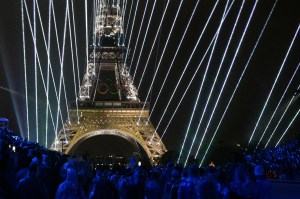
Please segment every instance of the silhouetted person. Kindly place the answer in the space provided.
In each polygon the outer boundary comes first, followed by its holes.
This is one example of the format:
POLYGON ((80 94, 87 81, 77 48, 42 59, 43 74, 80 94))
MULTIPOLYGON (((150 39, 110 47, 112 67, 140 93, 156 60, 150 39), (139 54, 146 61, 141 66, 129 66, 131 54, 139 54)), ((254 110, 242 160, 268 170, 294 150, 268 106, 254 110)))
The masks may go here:
POLYGON ((171 179, 165 184, 164 191, 164 199, 177 199, 178 197, 178 189, 181 182, 181 174, 179 170, 175 168, 174 170, 173 168, 171 175, 171 179))
POLYGON ((271 190, 271 186, 270 182, 268 182, 265 178, 264 172, 264 168, 260 165, 256 165, 254 169, 254 173, 256 182, 255 181, 256 188, 255 199, 269 199, 272 197, 270 196, 271 190))
POLYGON ((196 199, 197 197, 196 187, 199 175, 199 168, 195 165, 191 165, 188 170, 188 177, 183 180, 180 184, 178 191, 178 198, 181 199, 196 199))
POLYGON ((208 179, 203 179, 199 181, 198 180, 197 188, 198 198, 203 199, 218 199, 218 185, 216 181, 210 178, 206 178, 208 179))
POLYGON ((56 193, 56 199, 82 199, 86 198, 85 195, 84 191, 81 185, 79 184, 77 176, 75 169, 71 168, 69 168, 68 167, 67 172, 66 180, 60 184, 56 193))
POLYGON ((93 184, 89 195, 89 199, 117 199, 118 197, 118 192, 116 187, 115 186, 106 176, 102 175, 100 171, 99 170, 96 174, 95 180, 93 184))
POLYGON ((39 165, 39 169, 38 178, 44 182, 46 188, 48 193, 49 193, 49 198, 53 198, 55 197, 55 193, 58 185, 57 181, 58 175, 50 166, 50 158, 45 154, 43 154, 42 157, 42 161, 39 165))
POLYGON ((28 173, 26 177, 21 179, 18 183, 17 186, 16 194, 16 198, 21 199, 39 199, 43 198, 47 199, 48 198, 48 194, 44 185, 42 181, 41 181, 37 178, 38 168, 38 164, 35 162, 31 162, 28 168, 28 173))
POLYGON ((150 178, 147 179, 145 186, 145 199, 158 199, 162 198, 162 189, 161 185, 159 181, 160 175, 158 171, 152 170, 150 174, 150 178))
POLYGON ((234 175, 233 180, 230 184, 229 189, 230 189, 229 196, 229 198, 235 199, 233 198, 246 199, 250 199, 254 198, 255 190, 255 184, 252 180, 249 172, 246 166, 242 165, 237 167, 234 169, 234 175))
POLYGON ((1 199, 4 198, 4 199, 8 198, 12 198, 14 195, 14 190, 16 185, 15 178, 15 173, 13 169, 12 164, 11 152, 9 148, 8 144, 9 143, 4 140, 0 139, 0 197, 1 199))

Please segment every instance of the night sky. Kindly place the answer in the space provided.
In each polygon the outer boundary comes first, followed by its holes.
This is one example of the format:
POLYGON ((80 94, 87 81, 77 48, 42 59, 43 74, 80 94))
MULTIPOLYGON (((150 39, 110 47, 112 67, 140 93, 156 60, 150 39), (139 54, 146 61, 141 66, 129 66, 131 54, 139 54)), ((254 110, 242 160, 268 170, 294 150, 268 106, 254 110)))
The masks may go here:
MULTIPOLYGON (((207 161, 213 160, 223 151, 234 148, 239 144, 246 146, 262 110, 300 22, 300 2, 296 0, 279 0, 235 95, 213 142, 207 161)), ((21 0, 2 0, 0 10, 0 117, 7 117, 10 121, 10 126, 16 133, 26 137, 26 117, 23 48, 22 37, 21 0)), ((181 0, 171 0, 156 41, 154 41, 167 1, 158 0, 141 55, 140 64, 136 66, 138 57, 146 31, 154 1, 149 1, 136 52, 132 60, 132 76, 137 67, 135 85, 139 85, 152 45, 154 45, 139 92, 140 101, 145 99, 168 37, 173 22, 181 0)), ((232 69, 200 151, 200 158, 203 154, 219 122, 271 10, 276 0, 259 0, 232 69)), ((199 4, 183 42, 179 50, 172 69, 160 96, 151 118, 152 123, 157 126, 198 39, 216 1, 206 0, 200 0, 199 4)), ((207 100, 238 13, 243 0, 236 0, 226 18, 220 32, 211 61, 191 126, 184 150, 186 153, 190 146, 207 100)), ((199 89, 205 73, 211 51, 210 49, 207 56, 203 62, 163 138, 167 149, 179 151, 183 141, 195 103, 199 89)), ((162 135, 180 99, 191 80, 199 63, 218 27, 227 1, 220 0, 203 36, 190 62, 166 113, 157 131, 162 135)), ((164 55, 161 62, 149 99, 152 109, 184 31, 196 4, 197 0, 184 0, 164 55)), ((255 2, 254 0, 247 0, 244 6, 221 70, 209 103, 196 141, 197 145, 192 151, 194 155, 197 148, 216 101, 255 2)), ((258 141, 300 61, 300 32, 298 34, 286 62, 253 138, 253 143, 258 141)), ((35 130, 35 99, 33 45, 26 14, 25 17, 26 57, 28 84, 30 128, 32 132, 32 140, 36 139, 35 130)), ((79 76, 81 82, 85 69, 85 37, 84 0, 74 0, 77 41, 78 45, 79 76)), ((75 100, 69 31, 66 33, 64 72, 68 100, 75 100)), ((264 145, 300 83, 300 72, 297 72, 286 93, 270 127, 261 143, 264 145)), ((300 107, 300 102, 296 99, 290 107, 269 146, 274 146, 285 129, 300 107)), ((40 75, 38 75, 39 123, 40 133, 45 131, 45 96, 40 75)), ((63 36, 65 1, 54 0, 60 47, 63 42, 63 36)), ((132 33, 130 46, 132 54, 137 39, 146 1, 140 0, 132 33)), ((51 58, 56 81, 58 82, 60 70, 54 27, 52 24, 51 29, 51 58)), ((45 76, 47 68, 47 57, 40 25, 37 18, 37 43, 45 76)), ((298 116, 282 141, 282 143, 294 138, 299 138, 300 124, 298 116)), ((48 1, 39 1, 44 29, 48 31, 48 1)), ((50 82, 50 104, 56 106, 53 86, 50 82)), ((128 22, 131 2, 128 0, 125 18, 125 29, 128 22)), ((132 13, 125 41, 128 46, 133 14, 132 13)), ((91 12, 92 1, 89 1, 89 30, 91 30, 91 12)), ((28 7, 32 17, 32 1, 27 1, 28 7)), ((49 128, 49 139, 53 139, 53 129, 49 128)), ((41 143, 45 142, 44 133, 40 137, 41 143)), ((66 118, 65 109, 62 115, 66 118)), ((136 5, 134 0, 133 12, 136 5)))

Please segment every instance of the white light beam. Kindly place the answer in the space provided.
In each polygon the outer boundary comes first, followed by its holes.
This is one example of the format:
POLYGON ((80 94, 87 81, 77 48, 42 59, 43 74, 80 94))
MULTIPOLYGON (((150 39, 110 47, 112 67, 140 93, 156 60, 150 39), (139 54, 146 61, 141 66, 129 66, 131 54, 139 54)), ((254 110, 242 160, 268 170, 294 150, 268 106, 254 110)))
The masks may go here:
POLYGON ((245 150, 247 151, 247 149, 249 145, 253 138, 255 132, 257 128, 261 118, 268 103, 271 96, 273 92, 273 90, 275 86, 280 75, 284 65, 285 65, 286 60, 288 56, 293 44, 297 36, 299 29, 300 25, 299 25, 292 41, 290 45, 286 55, 284 59, 276 78, 269 94, 263 108, 262 112, 261 112, 257 122, 254 129, 248 142, 248 144, 245 150))
POLYGON ((243 77, 248 67, 254 53, 258 45, 266 27, 272 14, 277 2, 277 0, 276 1, 272 9, 261 32, 251 53, 247 62, 241 75, 230 99, 221 118, 213 135, 212 139, 211 139, 209 144, 201 161, 200 165, 202 165, 203 162, 208 152, 215 137, 218 131, 225 116, 229 107, 236 92, 243 77))
POLYGON ((254 151, 254 152, 256 151, 264 136, 266 132, 274 117, 279 107, 280 106, 283 99, 293 80, 295 76, 298 71, 300 64, 299 64, 293 74, 283 94, 274 111, 265 129, 264 130, 264 131, 258 142, 254 151))

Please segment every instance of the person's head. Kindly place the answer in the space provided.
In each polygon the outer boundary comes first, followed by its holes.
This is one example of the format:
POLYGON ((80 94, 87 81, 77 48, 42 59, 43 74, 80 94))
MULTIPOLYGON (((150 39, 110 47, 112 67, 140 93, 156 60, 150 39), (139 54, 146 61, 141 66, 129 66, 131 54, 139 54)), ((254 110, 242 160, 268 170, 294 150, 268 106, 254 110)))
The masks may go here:
POLYGON ((180 179, 181 175, 179 170, 175 168, 172 170, 171 177, 173 179, 180 179))
POLYGON ((245 183, 251 180, 250 175, 248 169, 244 166, 239 166, 235 168, 234 175, 234 180, 241 183, 245 183))
POLYGON ((74 164, 70 162, 66 162, 66 164, 65 162, 61 168, 60 174, 63 179, 65 179, 67 176, 67 170, 71 168, 72 169, 76 170, 75 167, 75 165, 74 164))
POLYGON ((69 182, 77 183, 78 181, 76 170, 72 168, 68 168, 67 171, 66 181, 71 181, 69 182))
POLYGON ((168 162, 166 166, 167 169, 171 169, 174 168, 174 163, 172 162, 168 162))
POLYGON ((198 177, 199 171, 199 167, 196 165, 191 165, 188 170, 188 176, 191 177, 198 177))
POLYGON ((42 164, 49 166, 50 166, 50 159, 48 155, 47 154, 43 154, 42 157, 42 164))
POLYGON ((256 165, 254 168, 254 175, 257 176, 264 176, 264 170, 263 166, 259 165, 256 165))
POLYGON ((216 172, 216 168, 212 166, 207 166, 205 170, 206 170, 206 173, 210 174, 214 174, 216 172))
POLYGON ((28 175, 31 177, 36 177, 38 172, 38 163, 36 162, 32 162, 29 164, 28 171, 28 175))

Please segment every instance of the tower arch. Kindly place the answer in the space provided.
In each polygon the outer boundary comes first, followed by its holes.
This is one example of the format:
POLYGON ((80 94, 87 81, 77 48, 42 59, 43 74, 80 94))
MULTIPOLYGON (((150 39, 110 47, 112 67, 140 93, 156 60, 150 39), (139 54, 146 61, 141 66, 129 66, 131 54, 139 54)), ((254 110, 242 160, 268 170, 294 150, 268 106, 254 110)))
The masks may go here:
POLYGON ((94 137, 94 136, 105 135, 117 136, 122 138, 128 141, 132 144, 138 143, 143 149, 147 155, 150 160, 152 157, 152 155, 150 149, 144 143, 143 139, 139 138, 136 136, 134 136, 131 134, 122 130, 116 129, 101 129, 93 131, 85 134, 79 138, 78 138, 77 142, 67 148, 65 152, 72 155, 77 148, 81 144, 88 139, 94 137))
POLYGON ((80 117, 78 121, 77 116, 77 109, 69 109, 70 117, 70 121, 66 121, 62 129, 57 136, 55 141, 52 145, 52 149, 59 151, 60 150, 65 153, 72 154, 72 151, 81 143, 85 140, 94 136, 101 135, 115 135, 123 138, 133 143, 136 141, 144 149, 152 165, 156 164, 158 160, 167 150, 164 144, 157 133, 149 118, 149 111, 148 107, 142 109, 143 103, 141 102, 118 102, 102 103, 98 102, 98 103, 89 104, 88 107, 86 103, 79 109, 80 113, 80 117))

